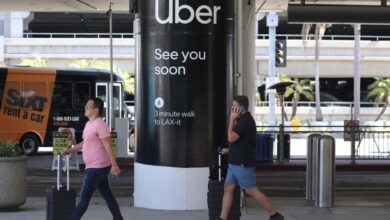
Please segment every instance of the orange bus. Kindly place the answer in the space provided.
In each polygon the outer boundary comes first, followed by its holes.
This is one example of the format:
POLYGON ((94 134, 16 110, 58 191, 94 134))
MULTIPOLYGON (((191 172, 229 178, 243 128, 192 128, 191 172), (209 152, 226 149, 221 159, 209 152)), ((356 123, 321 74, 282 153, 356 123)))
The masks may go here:
MULTIPOLYGON (((73 128, 75 131, 75 137, 77 142, 81 140, 82 131, 87 120, 84 114, 84 106, 89 97, 99 97, 103 99, 104 103, 104 108, 103 117, 108 116, 107 111, 109 92, 110 72, 105 70, 93 69, 65 69, 43 68, 17 67, 0 67, 0 139, 5 140, 12 140, 19 144, 22 151, 27 155, 35 154, 40 146, 52 146, 52 132, 57 131, 61 128, 73 128)), ((113 76, 113 95, 114 117, 121 117, 123 114, 122 108, 123 98, 123 83, 122 78, 115 74, 113 76)))

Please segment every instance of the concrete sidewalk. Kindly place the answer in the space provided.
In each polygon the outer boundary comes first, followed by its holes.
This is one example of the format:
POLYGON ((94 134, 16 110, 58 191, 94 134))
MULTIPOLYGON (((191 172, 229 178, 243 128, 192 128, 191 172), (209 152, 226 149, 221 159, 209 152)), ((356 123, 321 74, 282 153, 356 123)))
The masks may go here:
MULTIPOLYGON (((345 197, 336 199, 335 207, 331 208, 316 208, 309 202, 303 198, 279 197, 274 197, 270 198, 273 204, 279 211, 285 215, 285 220, 310 220, 314 219, 319 220, 390 220, 390 197, 345 197)), ((208 210, 192 211, 164 211, 135 208, 132 204, 132 198, 119 197, 118 199, 124 218, 130 220, 183 220, 208 220, 208 210)), ((45 220, 45 198, 39 197, 29 197, 25 205, 16 211, 0 211, 0 220, 45 220)), ((108 220, 112 218, 108 209, 103 200, 99 197, 94 197, 87 212, 82 220, 108 220)), ((242 220, 268 220, 268 214, 261 208, 257 205, 253 199, 247 198, 244 202, 242 209, 242 220)))
MULTIPOLYGON (((286 220, 364 220, 390 220, 390 175, 389 171, 390 161, 358 161, 356 165, 351 165, 342 160, 337 162, 341 171, 336 171, 335 187, 336 191, 336 200, 335 207, 329 209, 323 208, 316 208, 304 199, 305 189, 305 160, 293 160, 287 164, 266 164, 259 166, 256 175, 258 184, 262 191, 269 195, 272 203, 278 210, 286 216, 286 220)), ((47 188, 56 184, 56 172, 51 170, 52 156, 48 154, 31 157, 28 162, 28 199, 25 205, 19 210, 13 212, 0 210, 0 220, 46 220, 46 206, 45 197, 47 188)), ((125 219, 148 220, 177 220, 181 219, 192 220, 208 220, 208 210, 194 211, 163 211, 134 208, 132 199, 134 178, 131 163, 127 161, 124 165, 122 175, 113 181, 113 191, 121 207, 125 219)), ((109 211, 104 202, 99 196, 95 196, 91 202, 88 210, 83 220, 107 220, 112 219, 109 211)), ((267 220, 269 215, 250 198, 246 198, 242 210, 242 220, 267 220)), ((71 171, 71 186, 79 192, 83 176, 83 171, 71 171)))

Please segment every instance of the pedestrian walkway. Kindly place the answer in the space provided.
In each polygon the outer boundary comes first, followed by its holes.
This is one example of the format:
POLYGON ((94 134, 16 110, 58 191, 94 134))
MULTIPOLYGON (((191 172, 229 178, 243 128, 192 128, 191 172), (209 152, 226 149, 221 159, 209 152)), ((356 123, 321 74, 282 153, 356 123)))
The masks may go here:
MULTIPOLYGON (((334 208, 317 208, 303 198, 299 197, 272 197, 271 200, 276 208, 285 215, 285 220, 313 220, 311 219, 321 220, 386 220, 390 219, 390 197, 349 197, 337 198, 334 208)), ((208 210, 190 211, 164 211, 135 208, 132 203, 132 199, 128 197, 119 197, 118 201, 125 219, 130 220, 188 220, 208 220, 208 210)), ((45 220, 45 198, 41 197, 29 197, 25 205, 19 210, 11 212, 9 211, 0 211, 0 220, 45 220)), ((99 197, 94 197, 87 212, 82 220, 108 220, 112 218, 108 209, 103 200, 99 197)), ((242 215, 241 220, 268 220, 268 215, 263 209, 259 208, 252 198, 247 198, 242 207, 242 215)))
MULTIPOLYGON (((336 171, 336 200, 334 208, 315 208, 312 203, 305 201, 305 160, 294 160, 285 165, 271 164, 265 164, 258 167, 256 174, 259 187, 269 196, 275 207, 285 215, 287 220, 353 220, 384 220, 390 219, 390 178, 388 161, 358 161, 358 165, 352 165, 344 161, 337 161, 340 172, 336 171)), ((37 155, 28 160, 28 198, 26 204, 16 211, 0 211, 0 220, 45 220, 46 204, 45 197, 47 188, 55 185, 56 177, 55 171, 51 171, 52 155, 37 155)), ((194 211, 162 211, 134 208, 132 197, 133 193, 133 170, 128 161, 122 164, 124 169, 121 176, 114 179, 112 187, 125 218, 131 220, 156 220, 208 220, 208 210, 194 211)), ((97 193, 91 202, 88 210, 83 220, 107 220, 111 219, 107 206, 97 193)), ((246 198, 243 203, 241 220, 267 220, 269 215, 250 198, 246 198)), ((71 184, 78 192, 82 182, 83 171, 71 171, 71 184)))

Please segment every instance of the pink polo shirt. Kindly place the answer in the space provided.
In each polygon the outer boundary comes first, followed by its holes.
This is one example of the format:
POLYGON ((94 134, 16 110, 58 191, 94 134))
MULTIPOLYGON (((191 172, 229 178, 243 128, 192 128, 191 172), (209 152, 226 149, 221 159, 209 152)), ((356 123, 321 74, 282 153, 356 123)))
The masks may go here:
POLYGON ((85 164, 85 168, 103 168, 111 165, 109 157, 104 147, 103 143, 101 139, 105 138, 110 137, 110 132, 109 127, 100 117, 93 120, 87 122, 83 131, 83 157, 85 164))

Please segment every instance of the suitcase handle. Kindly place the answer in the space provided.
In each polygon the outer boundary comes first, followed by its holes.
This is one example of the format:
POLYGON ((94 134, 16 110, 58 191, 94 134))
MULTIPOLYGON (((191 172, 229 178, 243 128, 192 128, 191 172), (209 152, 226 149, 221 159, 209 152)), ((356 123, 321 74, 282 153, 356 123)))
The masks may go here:
POLYGON ((66 156, 66 168, 67 172, 66 170, 67 174, 67 191, 71 190, 70 189, 70 173, 69 169, 70 171, 69 163, 70 159, 70 155, 68 153, 66 156))
POLYGON ((218 180, 220 183, 222 179, 221 174, 222 176, 221 172, 222 173, 221 169, 222 171, 222 163, 221 165, 222 161, 221 163, 222 159, 222 151, 218 151, 218 180))
MULTIPOLYGON (((60 172, 61 172, 62 168, 62 155, 60 154, 56 156, 58 157, 57 160, 57 190, 61 190, 60 189, 62 182, 62 176, 60 172)), ((70 189, 70 181, 69 164, 69 160, 70 156, 68 153, 66 156, 66 164, 65 164, 67 175, 67 191, 71 190, 70 189)))

